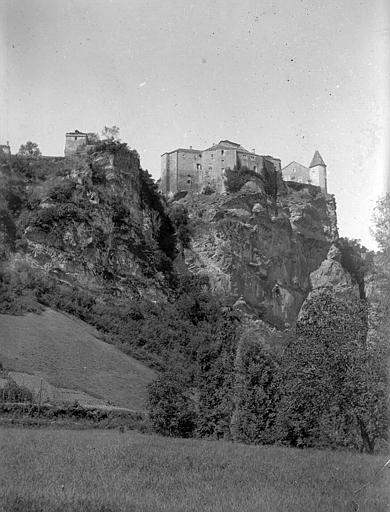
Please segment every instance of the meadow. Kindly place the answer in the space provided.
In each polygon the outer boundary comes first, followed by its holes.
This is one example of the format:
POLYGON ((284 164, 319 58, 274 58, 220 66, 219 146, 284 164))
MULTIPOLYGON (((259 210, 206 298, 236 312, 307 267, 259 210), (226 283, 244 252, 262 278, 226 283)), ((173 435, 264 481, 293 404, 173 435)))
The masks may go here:
MULTIPOLYGON (((11 376, 20 384, 26 386, 37 394, 42 377, 58 392, 53 392, 55 398, 64 398, 69 402, 76 400, 81 404, 108 403, 136 410, 145 410, 147 395, 146 387, 156 376, 154 371, 99 338, 100 334, 93 327, 73 316, 47 308, 40 314, 29 313, 21 316, 0 315, 0 361, 6 370, 15 371, 11 376)), ((46 394, 48 385, 43 390, 46 394)))
POLYGON ((390 482, 389 468, 381 469, 389 457, 314 450, 300 450, 271 446, 249 446, 219 441, 203 441, 167 438, 128 431, 65 430, 8 428, 0 428, 0 510, 7 512, 52 512, 67 511, 90 512, 148 512, 157 511, 176 512, 180 511, 237 512, 315 512, 356 510, 369 512, 388 511, 390 482))

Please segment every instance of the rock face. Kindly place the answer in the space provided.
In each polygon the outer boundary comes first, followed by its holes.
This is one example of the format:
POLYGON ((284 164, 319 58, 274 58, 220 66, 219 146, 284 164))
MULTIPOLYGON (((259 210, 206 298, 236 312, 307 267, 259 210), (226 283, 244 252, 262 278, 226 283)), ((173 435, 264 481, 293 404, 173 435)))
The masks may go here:
POLYGON ((346 292, 356 294, 359 298, 359 293, 358 286, 352 282, 351 275, 342 267, 341 260, 341 251, 334 245, 332 245, 329 250, 327 257, 321 264, 319 268, 310 274, 310 278, 311 286, 313 290, 325 287, 331 288, 335 291, 340 292, 346 292))
POLYGON ((166 286, 166 272, 175 249, 174 231, 163 205, 148 176, 140 167, 139 158, 137 153, 118 143, 91 153, 86 153, 52 164, 45 180, 36 180, 28 185, 28 206, 19 217, 18 224, 25 249, 14 256, 14 260, 23 259, 64 281, 96 291, 103 290, 113 294, 125 294, 131 297, 148 293, 157 298, 161 297, 166 286))
POLYGON ((309 185, 289 187, 280 182, 277 198, 247 187, 236 194, 188 196, 181 200, 189 210, 193 228, 193 239, 191 249, 185 250, 184 259, 190 271, 209 276, 214 290, 244 310, 250 310, 256 317, 261 317, 277 326, 282 327, 295 321, 303 301, 311 290, 310 275, 326 257, 330 246, 338 238, 334 198, 309 185))
POLYGON ((329 288, 333 293, 343 300, 344 297, 348 299, 352 297, 359 301, 360 298, 359 285, 353 281, 350 273, 344 269, 341 263, 341 252, 335 245, 331 245, 326 258, 317 269, 310 274, 310 281, 312 289, 303 303, 299 312, 298 319, 306 315, 308 304, 317 296, 321 295, 322 291, 329 288))

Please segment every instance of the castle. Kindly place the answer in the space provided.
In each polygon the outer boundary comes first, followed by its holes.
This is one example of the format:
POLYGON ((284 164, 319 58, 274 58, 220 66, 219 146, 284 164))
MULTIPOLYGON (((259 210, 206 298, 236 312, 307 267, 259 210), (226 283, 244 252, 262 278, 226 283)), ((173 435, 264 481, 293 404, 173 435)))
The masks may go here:
POLYGON ((161 157, 161 182, 160 187, 163 194, 167 196, 171 196, 178 192, 189 191, 200 193, 207 188, 218 193, 225 193, 225 169, 242 168, 247 168, 260 174, 264 168, 272 172, 281 172, 284 180, 310 184, 320 187, 322 191, 327 192, 326 166, 319 152, 315 152, 312 162, 308 168, 296 162, 292 162, 282 169, 280 159, 267 155, 257 155, 255 150, 249 151, 239 144, 228 140, 221 140, 218 144, 214 144, 209 148, 204 150, 179 148, 170 152, 164 153, 161 157))
POLYGON ((277 172, 282 170, 280 160, 271 156, 260 155, 256 154, 255 150, 249 151, 237 143, 227 140, 221 140, 218 144, 214 144, 209 148, 201 150, 179 148, 173 151, 161 155, 161 189, 164 194, 169 196, 181 191, 201 192, 207 187, 218 193, 225 193, 225 170, 229 169, 245 167, 256 172, 266 167, 277 172))

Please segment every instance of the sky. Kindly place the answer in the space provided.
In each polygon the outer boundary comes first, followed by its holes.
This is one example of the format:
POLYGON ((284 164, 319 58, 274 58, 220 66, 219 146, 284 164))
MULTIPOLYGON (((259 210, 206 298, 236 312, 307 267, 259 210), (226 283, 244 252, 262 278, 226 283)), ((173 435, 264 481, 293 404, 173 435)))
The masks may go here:
POLYGON ((160 154, 181 147, 203 149, 222 139, 229 139, 257 152, 281 158, 283 167, 294 160, 308 166, 315 150, 319 150, 328 168, 328 192, 335 194, 340 235, 360 239, 368 248, 376 249, 369 232, 370 220, 377 197, 384 193, 386 177, 390 168, 389 135, 390 116, 389 45, 390 5, 387 0, 48 0, 1 0, 0 8, 0 143, 10 142, 12 153, 28 140, 36 141, 44 155, 63 155, 65 132, 74 130, 100 132, 105 125, 119 125, 121 139, 139 152, 142 165, 157 179, 160 175, 160 154))

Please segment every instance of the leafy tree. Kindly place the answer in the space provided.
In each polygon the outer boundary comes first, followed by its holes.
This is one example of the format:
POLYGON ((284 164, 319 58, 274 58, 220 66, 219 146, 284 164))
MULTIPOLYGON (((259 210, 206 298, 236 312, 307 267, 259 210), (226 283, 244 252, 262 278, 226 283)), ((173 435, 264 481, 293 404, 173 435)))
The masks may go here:
POLYGON ((39 148, 37 143, 31 141, 27 141, 26 144, 20 146, 18 153, 18 155, 27 157, 31 157, 33 158, 41 156, 41 152, 39 148))
POLYGON ((100 141, 100 137, 98 133, 93 132, 89 132, 88 134, 87 132, 87 139, 89 144, 95 144, 99 142, 100 141))
POLYGON ((316 291, 307 301, 297 324, 297 337, 291 340, 284 354, 282 365, 282 397, 278 412, 278 422, 279 434, 282 440, 294 446, 323 446, 346 447, 368 452, 372 452, 377 441, 386 435, 387 426, 386 395, 387 380, 386 371, 377 346, 366 343, 368 325, 366 302, 354 297, 339 296, 325 289, 316 291))
POLYGON ((235 406, 231 421, 231 432, 234 440, 249 443, 268 443, 275 441, 275 422, 280 393, 279 392, 279 358, 273 349, 266 347, 262 339, 261 333, 257 332, 256 326, 249 325, 245 327, 238 344, 235 361, 235 369, 234 400, 235 406))
POLYGON ((119 135, 120 129, 116 126, 114 125, 110 127, 109 126, 105 126, 102 131, 102 139, 104 140, 119 141, 119 135))
POLYGON ((390 193, 388 193, 380 199, 379 199, 374 210, 373 218, 374 224, 374 228, 371 230, 381 250, 385 252, 390 252, 390 193))
POLYGON ((169 216, 172 222, 176 229, 177 238, 181 243, 184 248, 188 248, 190 244, 191 238, 191 231, 189 225, 188 210, 183 205, 179 204, 173 204, 170 209, 169 216))
POLYGON ((259 180, 260 178, 259 174, 255 171, 251 170, 245 166, 234 166, 234 169, 226 169, 226 178, 225 182, 226 190, 233 193, 238 191, 242 188, 244 184, 255 179, 259 180))
POLYGON ((366 247, 362 246, 359 240, 344 238, 340 238, 337 243, 339 249, 341 254, 341 263, 344 269, 349 272, 353 279, 358 285, 359 287, 360 299, 366 299, 365 284, 365 276, 372 271, 373 263, 373 254, 366 247))
POLYGON ((180 370, 176 369, 175 373, 165 373, 149 386, 149 416, 152 426, 156 432, 164 435, 184 437, 189 437, 193 434, 196 423, 196 415, 193 402, 188 395, 187 386, 187 382, 182 378, 180 370))

